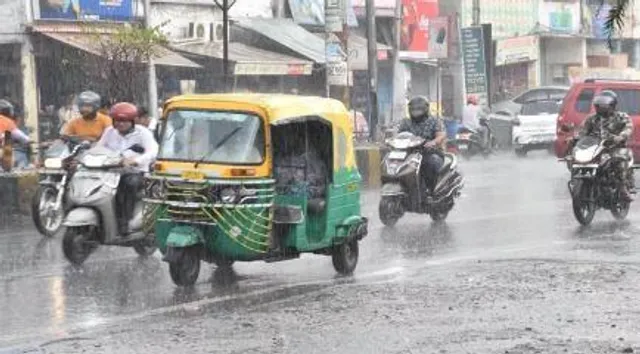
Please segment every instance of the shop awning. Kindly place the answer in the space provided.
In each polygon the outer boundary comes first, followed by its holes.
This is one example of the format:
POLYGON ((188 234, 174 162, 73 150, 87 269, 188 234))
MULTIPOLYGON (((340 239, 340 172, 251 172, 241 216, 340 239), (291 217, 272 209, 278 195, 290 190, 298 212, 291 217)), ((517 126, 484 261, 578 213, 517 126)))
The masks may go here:
MULTIPOLYGON (((349 70, 367 70, 368 66, 368 46, 367 39, 359 35, 353 33, 349 33, 348 43, 349 47, 348 49, 349 57, 349 70)), ((381 61, 388 60, 389 56, 389 52, 392 48, 388 46, 377 42, 377 59, 381 61)), ((324 33, 315 33, 315 35, 322 39, 324 43, 324 33)))
MULTIPOLYGON (((62 32, 40 32, 35 29, 38 32, 52 39, 92 54, 98 56, 102 56, 102 52, 100 46, 100 41, 96 39, 96 35, 102 38, 110 35, 104 33, 95 35, 86 33, 62 32)), ((168 49, 161 46, 159 46, 155 49, 156 55, 154 61, 156 65, 195 68, 201 68, 201 66, 194 62, 168 49)))
MULTIPOLYGON (((249 75, 253 76, 264 75, 291 76, 304 75, 311 75, 314 62, 249 46, 238 42, 229 42, 229 60, 234 63, 234 69, 233 73, 236 75, 249 75)), ((219 59, 223 59, 223 48, 221 44, 207 41, 198 40, 171 44, 171 48, 186 55, 193 55, 219 59)))
POLYGON ((289 19, 242 18, 234 19, 234 21, 238 27, 255 32, 264 36, 317 63, 321 64, 325 64, 325 55, 324 40, 306 30, 289 19))

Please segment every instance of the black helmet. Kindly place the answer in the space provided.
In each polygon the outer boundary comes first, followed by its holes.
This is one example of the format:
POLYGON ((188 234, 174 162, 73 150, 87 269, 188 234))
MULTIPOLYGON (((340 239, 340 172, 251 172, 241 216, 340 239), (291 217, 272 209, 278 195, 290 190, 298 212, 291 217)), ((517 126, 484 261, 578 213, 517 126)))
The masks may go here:
POLYGON ((420 120, 428 117, 429 111, 429 103, 427 99, 421 96, 418 96, 411 99, 408 104, 409 115, 412 120, 420 120))
POLYGON ((1 114, 9 118, 14 118, 15 114, 15 109, 12 103, 4 99, 0 99, 0 114, 1 114))
POLYGON ((102 101, 100 95, 92 91, 86 91, 79 94, 77 100, 77 105, 84 117, 91 116, 95 115, 98 110, 100 109, 102 101), (82 112, 82 106, 89 106, 93 109, 89 112, 82 112))
POLYGON ((597 114, 606 117, 610 117, 615 111, 617 103, 617 95, 612 91, 606 90, 595 96, 593 100, 593 104, 595 108, 597 114))

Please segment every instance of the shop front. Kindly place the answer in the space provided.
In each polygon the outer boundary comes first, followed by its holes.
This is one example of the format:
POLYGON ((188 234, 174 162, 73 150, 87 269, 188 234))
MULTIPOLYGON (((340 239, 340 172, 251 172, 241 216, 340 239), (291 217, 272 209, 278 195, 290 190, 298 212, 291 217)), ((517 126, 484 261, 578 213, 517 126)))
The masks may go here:
MULTIPOLYGON (((288 93, 305 90, 304 81, 310 79, 313 73, 313 62, 287 55, 256 48, 239 42, 230 42, 228 45, 231 76, 229 86, 231 92, 288 93)), ((205 68, 202 74, 196 81, 196 91, 205 92, 221 92, 226 91, 222 84, 224 79, 223 75, 223 49, 221 44, 207 41, 192 40, 172 43, 171 48, 201 65, 205 68)))
POLYGON ((496 52, 495 67, 493 71, 492 92, 494 93, 493 102, 498 102, 503 100, 510 99, 522 92, 530 88, 538 86, 540 82, 537 70, 539 64, 540 40, 538 36, 532 35, 530 36, 516 37, 504 39, 496 41, 496 52))
MULTIPOLYGON (((127 100, 146 105, 148 100, 147 89, 146 60, 139 58, 131 58, 123 61, 108 57, 116 54, 105 50, 106 44, 119 25, 87 25, 48 23, 46 24, 35 24, 30 28, 36 69, 36 81, 38 89, 39 125, 41 139, 47 140, 55 136, 58 131, 60 122, 57 113, 60 108, 68 104, 72 96, 86 90, 92 90, 102 95, 105 102, 117 100, 127 100)), ((187 77, 194 77, 194 70, 201 68, 198 64, 163 47, 158 46, 153 50, 158 76, 166 75, 165 71, 173 73, 182 73, 187 77)))

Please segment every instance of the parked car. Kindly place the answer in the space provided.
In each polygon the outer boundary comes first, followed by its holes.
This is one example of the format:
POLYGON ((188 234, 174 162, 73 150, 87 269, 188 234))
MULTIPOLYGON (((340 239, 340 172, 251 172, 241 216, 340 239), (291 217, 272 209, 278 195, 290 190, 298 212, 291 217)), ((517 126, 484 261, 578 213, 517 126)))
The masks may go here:
POLYGON ((625 112, 631 117, 634 127, 634 131, 629 146, 633 152, 636 162, 640 159, 640 124, 640 82, 636 81, 610 80, 588 79, 583 82, 577 83, 573 85, 564 100, 559 114, 557 119, 555 149, 556 156, 560 158, 565 156, 568 152, 567 149, 568 139, 578 134, 584 120, 590 115, 594 113, 592 101, 596 95, 605 90, 613 90, 618 96, 618 110, 625 112))
POLYGON ((514 120, 514 124, 512 132, 512 142, 516 155, 522 157, 526 156, 529 151, 545 149, 552 151, 555 139, 556 121, 563 100, 553 99, 544 99, 542 100, 536 100, 524 103, 514 120))
POLYGON ((570 89, 568 86, 543 86, 530 89, 509 100, 501 101, 493 104, 491 108, 492 114, 499 116, 511 116, 511 118, 521 110, 521 106, 526 102, 548 99, 563 99, 570 89))

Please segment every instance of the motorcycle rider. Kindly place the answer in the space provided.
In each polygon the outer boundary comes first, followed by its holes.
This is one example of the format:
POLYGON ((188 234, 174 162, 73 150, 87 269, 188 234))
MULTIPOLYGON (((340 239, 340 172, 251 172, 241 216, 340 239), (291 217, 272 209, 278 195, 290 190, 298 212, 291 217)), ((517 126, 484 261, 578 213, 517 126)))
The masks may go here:
POLYGON ((410 119, 403 121, 399 128, 399 133, 405 132, 409 132, 416 136, 421 137, 426 140, 425 147, 423 154, 423 161, 420 172, 421 177, 430 191, 434 190, 437 180, 437 175, 444 162, 443 155, 441 148, 446 137, 442 121, 435 117, 429 116, 429 102, 424 97, 418 96, 411 99, 408 104, 409 115, 410 119))
POLYGON ((476 131, 480 135, 481 139, 481 143, 483 148, 487 148, 488 137, 489 131, 487 127, 480 123, 480 118, 481 109, 478 103, 478 98, 474 95, 469 95, 467 99, 467 105, 463 109, 463 126, 469 129, 476 131))
POLYGON ((587 118, 579 135, 579 138, 589 136, 601 139, 607 139, 614 143, 615 148, 612 152, 617 155, 625 157, 626 161, 616 165, 620 173, 620 191, 624 199, 631 201, 630 191, 634 185, 634 179, 628 163, 630 160, 630 151, 625 148, 627 142, 633 131, 633 124, 627 113, 616 110, 618 101, 617 94, 610 90, 603 91, 593 99, 593 103, 596 113, 587 118))
POLYGON ((15 122, 15 109, 13 105, 8 101, 4 99, 0 99, 0 140, 4 139, 4 133, 8 131, 10 132, 13 139, 18 142, 25 144, 29 144, 31 140, 27 135, 18 128, 15 122))
POLYGON ((77 99, 77 103, 81 116, 74 118, 67 123, 63 129, 62 136, 75 136, 88 141, 93 142, 98 141, 106 129, 112 125, 111 119, 98 111, 101 105, 101 97, 97 93, 90 91, 85 91, 80 94, 77 99))
POLYGON ((156 159, 159 147, 152 133, 146 128, 135 123, 139 113, 138 109, 133 103, 121 102, 113 105, 110 111, 110 115, 114 122, 113 126, 106 129, 97 145, 121 153, 124 158, 122 164, 129 172, 122 175, 116 199, 120 213, 118 220, 120 235, 125 236, 129 234, 128 222, 132 218, 138 193, 143 185, 143 174, 149 171, 151 163, 156 159))

